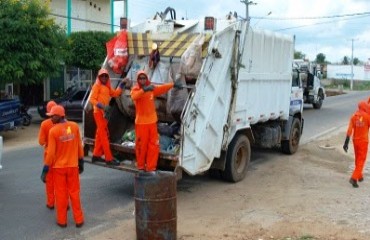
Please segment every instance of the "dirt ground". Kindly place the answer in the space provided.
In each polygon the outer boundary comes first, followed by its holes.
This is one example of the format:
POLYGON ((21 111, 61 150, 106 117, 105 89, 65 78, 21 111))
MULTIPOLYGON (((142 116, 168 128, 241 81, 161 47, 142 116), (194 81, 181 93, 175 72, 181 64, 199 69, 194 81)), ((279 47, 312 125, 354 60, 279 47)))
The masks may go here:
MULTIPOLYGON (((353 188, 348 181, 353 167, 353 150, 351 146, 347 155, 342 149, 345 134, 343 128, 339 132, 333 133, 315 141, 302 145, 296 154, 291 156, 281 154, 276 151, 252 151, 252 161, 245 180, 235 184, 227 183, 219 179, 213 179, 208 176, 186 177, 178 182, 177 201, 177 235, 179 240, 201 240, 205 239, 246 240, 286 239, 363 240, 370 239, 370 180, 367 167, 365 171, 365 179, 358 189, 353 188)), ((134 201, 129 206, 111 211, 106 214, 125 216, 126 220, 113 223, 115 227, 108 230, 96 229, 90 229, 82 233, 86 239, 124 239, 131 240, 136 238, 135 228, 134 201)), ((32 126, 22 130, 22 134, 9 132, 4 134, 4 141, 5 151, 25 146, 36 145, 38 125, 34 124, 32 126)))

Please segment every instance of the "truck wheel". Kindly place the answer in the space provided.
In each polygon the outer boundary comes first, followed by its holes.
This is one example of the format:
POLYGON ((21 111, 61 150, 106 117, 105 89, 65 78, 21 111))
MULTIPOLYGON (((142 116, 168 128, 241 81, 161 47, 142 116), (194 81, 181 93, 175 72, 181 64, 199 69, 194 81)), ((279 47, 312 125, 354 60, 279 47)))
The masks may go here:
POLYGON ((318 101, 315 103, 313 103, 313 108, 316 109, 320 109, 322 105, 324 97, 322 91, 320 90, 318 94, 318 101))
POLYGON ((25 126, 29 126, 31 123, 31 117, 26 115, 22 116, 22 125, 25 126))
POLYGON ((283 140, 281 143, 281 148, 283 153, 290 154, 294 154, 297 150, 298 148, 301 135, 301 123, 299 119, 298 118, 294 118, 292 124, 291 130, 290 131, 289 140, 283 140))
POLYGON ((227 151, 226 160, 226 164, 225 169, 222 173, 222 177, 226 180, 232 182, 236 182, 241 181, 245 177, 250 160, 251 154, 251 149, 249 139, 245 135, 239 134, 241 135, 236 135, 230 144, 227 151))

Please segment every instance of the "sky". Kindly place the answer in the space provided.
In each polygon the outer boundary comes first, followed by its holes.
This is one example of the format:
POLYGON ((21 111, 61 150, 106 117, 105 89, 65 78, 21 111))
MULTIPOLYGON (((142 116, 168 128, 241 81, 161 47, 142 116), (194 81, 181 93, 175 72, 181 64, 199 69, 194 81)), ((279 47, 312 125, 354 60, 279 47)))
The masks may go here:
MULTIPOLYGON (((252 0, 256 5, 249 5, 249 15, 251 19, 250 25, 254 28, 264 29, 295 36, 296 40, 295 46, 295 50, 304 53, 309 60, 315 60, 317 54, 322 53, 326 55, 326 60, 335 63, 341 62, 345 56, 351 58, 352 54, 352 41, 353 43, 353 57, 357 58, 361 61, 367 61, 370 57, 370 0, 365 0, 252 0)), ((236 12, 239 16, 244 18, 246 15, 246 5, 239 0, 150 0, 128 0, 128 16, 131 22, 131 26, 143 21, 154 16, 156 12, 162 12, 168 7, 175 9, 177 19, 185 18, 190 19, 201 19, 207 16, 213 16, 217 18, 223 18, 230 12, 236 12)), ((117 24, 119 24, 119 17, 123 16, 124 12, 123 1, 119 1, 115 3, 115 16, 117 24)))

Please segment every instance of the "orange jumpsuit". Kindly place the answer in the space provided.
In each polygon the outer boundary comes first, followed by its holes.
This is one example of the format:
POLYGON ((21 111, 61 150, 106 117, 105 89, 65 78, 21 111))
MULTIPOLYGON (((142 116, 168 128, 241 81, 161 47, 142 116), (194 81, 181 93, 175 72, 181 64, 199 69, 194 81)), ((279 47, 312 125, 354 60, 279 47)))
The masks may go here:
POLYGON ((358 180, 363 178, 363 169, 366 161, 368 146, 368 135, 370 124, 370 117, 368 114, 368 105, 365 101, 361 101, 358 106, 358 110, 351 117, 347 131, 347 137, 351 137, 353 134, 353 141, 355 156, 355 168, 352 175, 351 179, 358 180))
POLYGON ((70 200, 72 208, 75 223, 80 224, 84 222, 84 216, 81 208, 80 195, 80 184, 79 175, 78 160, 84 157, 83 151, 82 142, 78 125, 74 122, 69 121, 65 121, 55 125, 49 132, 48 145, 46 160, 46 165, 53 167, 54 176, 55 192, 57 214, 56 218, 58 224, 67 224, 67 212, 68 200, 70 200))
MULTIPOLYGON (((119 87, 115 90, 111 88, 110 80, 109 78, 106 84, 102 84, 98 77, 95 83, 92 88, 92 94, 91 92, 90 102, 93 106, 94 110, 94 117, 97 128, 96 130, 94 150, 93 151, 93 156, 100 157, 105 154, 105 160, 109 162, 113 160, 113 156, 111 150, 110 151, 109 139, 108 120, 104 118, 104 110, 97 107, 97 103, 100 103, 108 107, 111 97, 117 97, 121 95, 122 89, 119 87)), ((101 69, 98 74, 98 76, 104 74, 108 74, 108 71, 105 69, 101 69)))
MULTIPOLYGON (((134 102, 136 111, 135 126, 135 133, 136 137, 135 142, 135 150, 137 163, 137 167, 139 170, 152 171, 156 170, 159 152, 159 139, 157 129, 157 119, 158 121, 155 105, 155 97, 163 94, 169 91, 174 85, 172 82, 167 84, 159 85, 155 86, 153 91, 145 92, 139 84, 135 85, 131 91, 131 97, 134 102)), ((137 74, 137 81, 139 75, 144 74, 147 76, 147 80, 145 84, 146 86, 151 84, 147 75, 144 71, 139 71, 137 74)))
MULTIPOLYGON (((42 146, 44 146, 44 163, 45 165, 47 151, 48 143, 48 135, 50 130, 54 125, 50 118, 45 120, 41 123, 41 124, 38 137, 39 143, 42 146)), ((54 188, 53 172, 52 168, 50 168, 47 175, 46 176, 45 191, 46 189, 46 204, 48 208, 53 208, 55 203, 54 188)))

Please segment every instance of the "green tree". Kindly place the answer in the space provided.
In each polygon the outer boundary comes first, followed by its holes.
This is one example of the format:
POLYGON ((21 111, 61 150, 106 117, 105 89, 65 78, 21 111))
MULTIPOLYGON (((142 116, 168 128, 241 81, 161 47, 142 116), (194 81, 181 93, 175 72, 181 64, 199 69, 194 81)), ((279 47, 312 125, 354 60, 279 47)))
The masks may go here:
POLYGON ((357 57, 353 59, 353 64, 356 65, 360 63, 359 59, 357 57))
POLYGON ((65 42, 65 31, 50 18, 48 5, 42 0, 24 0, 20 1, 14 0, 0 0, 0 30, 1 34, 0 41, 0 84, 11 82, 25 84, 38 83, 42 82, 45 78, 57 76, 63 57, 63 46, 65 42))
POLYGON ((305 55, 305 54, 299 51, 295 51, 294 54, 294 59, 304 59, 305 55))
POLYGON ((319 53, 319 55, 318 53, 315 60, 317 62, 315 63, 322 64, 326 63, 326 58, 325 54, 321 53, 319 53))
POLYGON ((349 57, 345 56, 344 57, 342 61, 343 66, 344 65, 348 65, 350 62, 349 57))
POLYGON ((78 67, 85 69, 90 69, 96 72, 99 70, 106 56, 106 42, 110 40, 114 35, 114 34, 108 32, 92 31, 85 32, 74 32, 69 36, 68 41, 65 61, 66 65, 78 67))

